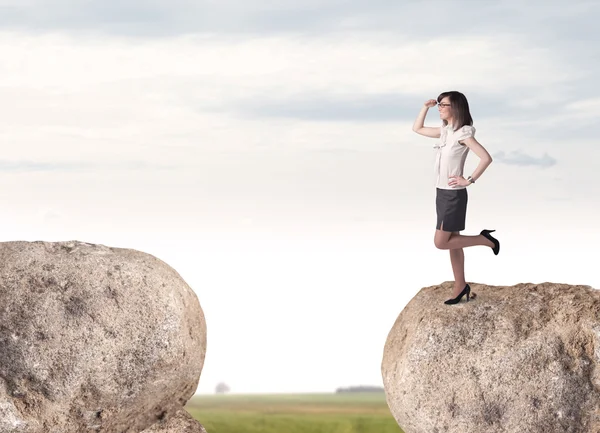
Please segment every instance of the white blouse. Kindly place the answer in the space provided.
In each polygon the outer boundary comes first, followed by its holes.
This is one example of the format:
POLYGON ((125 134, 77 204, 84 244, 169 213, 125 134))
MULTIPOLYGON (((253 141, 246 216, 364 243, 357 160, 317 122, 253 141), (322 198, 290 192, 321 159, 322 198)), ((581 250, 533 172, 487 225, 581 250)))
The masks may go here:
POLYGON ((457 186, 453 187, 448 185, 450 175, 462 176, 469 148, 465 145, 460 144, 459 141, 464 140, 469 137, 473 137, 475 133, 475 128, 471 126, 466 125, 454 132, 451 125, 441 126, 440 137, 440 143, 433 146, 437 151, 435 159, 434 171, 436 188, 445 189, 463 189, 467 187, 457 186))

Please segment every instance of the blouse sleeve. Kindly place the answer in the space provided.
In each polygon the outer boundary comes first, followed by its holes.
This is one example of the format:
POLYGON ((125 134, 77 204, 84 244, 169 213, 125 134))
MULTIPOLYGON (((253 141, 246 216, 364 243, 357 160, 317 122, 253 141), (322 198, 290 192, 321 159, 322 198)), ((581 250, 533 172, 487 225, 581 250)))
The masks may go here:
POLYGON ((457 141, 461 141, 467 139, 465 138, 473 137, 475 134, 476 129, 472 126, 466 125, 460 129, 457 139, 457 141))

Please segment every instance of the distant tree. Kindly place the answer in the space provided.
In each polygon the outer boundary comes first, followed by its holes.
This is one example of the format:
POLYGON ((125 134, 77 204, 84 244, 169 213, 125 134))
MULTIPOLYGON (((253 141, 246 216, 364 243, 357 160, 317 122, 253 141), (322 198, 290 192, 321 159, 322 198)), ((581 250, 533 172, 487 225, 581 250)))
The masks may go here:
POLYGON ((229 392, 230 392, 230 387, 226 384, 222 382, 218 384, 217 385, 215 389, 216 394, 225 394, 229 392))

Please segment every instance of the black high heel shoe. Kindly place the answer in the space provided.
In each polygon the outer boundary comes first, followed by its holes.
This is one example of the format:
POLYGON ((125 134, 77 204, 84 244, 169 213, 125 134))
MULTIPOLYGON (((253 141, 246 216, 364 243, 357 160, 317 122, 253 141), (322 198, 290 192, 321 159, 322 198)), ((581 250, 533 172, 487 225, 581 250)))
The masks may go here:
POLYGON ((499 241, 489 234, 491 233, 495 231, 496 230, 482 230, 480 234, 486 238, 494 243, 493 251, 495 255, 498 255, 500 249, 500 245, 499 241))
POLYGON ((459 303, 464 295, 466 294, 466 301, 468 302, 470 298, 470 286, 467 284, 463 290, 461 292, 456 298, 446 300, 444 303, 447 304, 455 304, 459 303))

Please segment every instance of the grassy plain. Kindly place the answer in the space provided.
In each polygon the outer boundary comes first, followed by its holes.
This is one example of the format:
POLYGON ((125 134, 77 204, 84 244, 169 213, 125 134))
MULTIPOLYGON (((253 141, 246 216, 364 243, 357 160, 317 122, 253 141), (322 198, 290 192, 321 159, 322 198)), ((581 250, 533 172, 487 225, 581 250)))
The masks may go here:
POLYGON ((196 396, 187 403, 186 409, 193 417, 201 422, 209 433, 402 433, 387 407, 384 394, 376 393, 346 393, 342 394, 288 394, 266 395, 222 395, 196 396))

